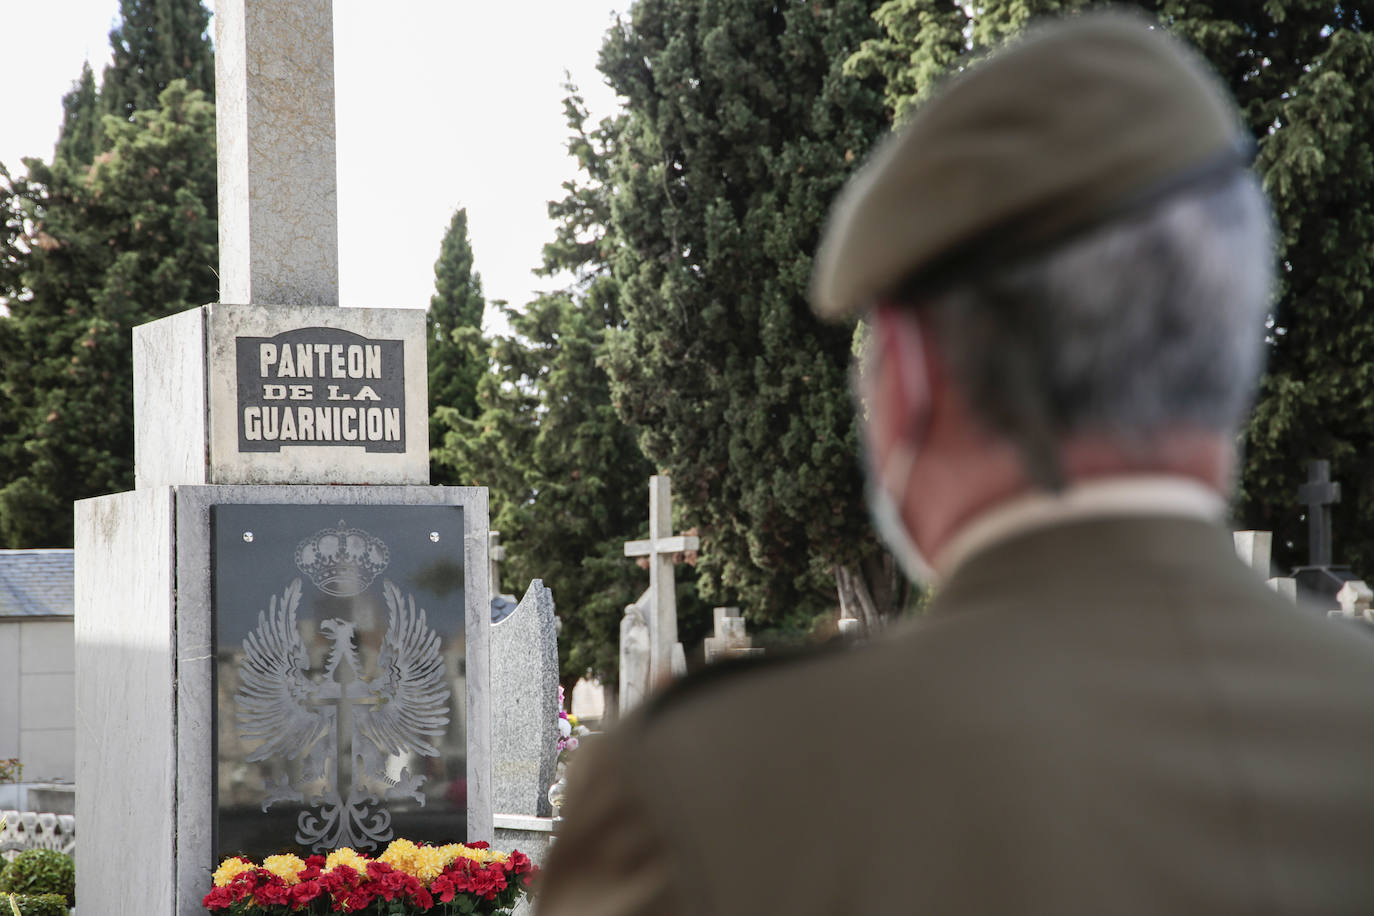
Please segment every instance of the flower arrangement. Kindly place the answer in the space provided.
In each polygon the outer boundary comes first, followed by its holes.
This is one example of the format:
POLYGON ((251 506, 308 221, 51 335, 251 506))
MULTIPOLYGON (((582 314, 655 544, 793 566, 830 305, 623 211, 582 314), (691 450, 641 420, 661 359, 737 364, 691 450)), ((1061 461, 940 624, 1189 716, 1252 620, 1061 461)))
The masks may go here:
POLYGON ((411 916, 415 914, 490 916, 509 912, 529 890, 529 885, 539 871, 522 852, 501 853, 480 842, 434 846, 397 839, 375 860, 348 848, 302 859, 294 855, 270 855, 259 865, 239 857, 225 859, 213 875, 214 887, 202 901, 209 911, 226 911, 233 916, 284 916, 288 914, 356 913, 368 916, 411 916))
POLYGON ((570 759, 572 752, 578 748, 580 739, 590 733, 589 729, 580 725, 577 717, 567 712, 565 708, 565 699, 564 688, 560 685, 558 689, 559 713, 557 748, 558 754, 557 761, 564 764, 570 759))

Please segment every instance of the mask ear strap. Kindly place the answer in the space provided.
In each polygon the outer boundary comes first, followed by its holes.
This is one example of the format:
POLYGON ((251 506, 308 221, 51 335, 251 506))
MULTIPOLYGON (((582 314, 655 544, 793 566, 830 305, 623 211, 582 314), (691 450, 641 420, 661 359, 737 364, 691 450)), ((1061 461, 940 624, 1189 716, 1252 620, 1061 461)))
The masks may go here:
POLYGON ((900 510, 904 503, 909 481, 915 461, 915 451, 904 443, 898 443, 893 446, 888 459, 879 473, 880 485, 900 510))

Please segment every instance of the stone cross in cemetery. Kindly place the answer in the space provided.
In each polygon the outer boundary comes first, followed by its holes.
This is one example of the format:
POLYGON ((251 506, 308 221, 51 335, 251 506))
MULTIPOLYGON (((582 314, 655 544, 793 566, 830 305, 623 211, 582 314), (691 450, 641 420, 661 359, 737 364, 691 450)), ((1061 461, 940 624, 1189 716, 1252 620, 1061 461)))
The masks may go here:
POLYGON ((1308 525, 1308 564, 1294 569, 1293 575, 1298 587, 1308 599, 1332 607, 1338 606, 1336 597, 1347 583, 1359 580, 1347 566, 1333 564, 1332 507, 1340 502, 1341 496, 1340 484, 1330 479, 1330 463, 1326 460, 1308 461, 1308 480, 1298 489, 1298 497, 1306 512, 1308 525))
POLYGON ((395 835, 434 842, 492 839, 487 490, 429 486, 424 314, 418 310, 338 308, 331 0, 219 0, 216 11, 222 301, 144 325, 134 331, 136 489, 76 503, 76 616, 77 815, 84 836, 77 892, 104 913, 198 914, 217 858, 230 854, 264 855, 295 845, 307 852, 347 844, 375 850, 395 835))
POLYGON ((644 608, 649 631, 649 684, 653 687, 660 686, 673 676, 673 656, 678 643, 674 566, 674 555, 700 548, 697 536, 672 534, 671 481, 667 475, 653 475, 649 484, 649 539, 626 542, 623 549, 626 557, 647 557, 649 561, 650 587, 638 605, 644 608))
POLYGON ((1308 525, 1308 565, 1314 567, 1330 566, 1333 562, 1332 549, 1332 507, 1341 501, 1340 483, 1330 480, 1330 465, 1328 460, 1316 460, 1308 463, 1308 481, 1299 487, 1298 496, 1300 502, 1306 509, 1308 525))

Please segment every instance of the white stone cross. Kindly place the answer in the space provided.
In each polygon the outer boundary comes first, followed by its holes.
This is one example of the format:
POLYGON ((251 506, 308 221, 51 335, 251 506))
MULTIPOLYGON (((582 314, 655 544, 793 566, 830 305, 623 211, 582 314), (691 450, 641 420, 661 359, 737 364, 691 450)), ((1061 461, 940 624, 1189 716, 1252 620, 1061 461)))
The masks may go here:
POLYGON ((677 641, 677 624, 673 554, 699 549, 699 539, 695 536, 672 534, 671 481, 667 475, 654 475, 650 479, 649 539, 625 542, 624 551, 627 557, 649 556, 650 584, 648 594, 648 611, 651 642, 650 663, 650 686, 660 686, 672 677, 673 648, 677 641))
POLYGON ((332 0, 219 0, 215 12, 215 31, 219 233, 221 302, 233 304, 338 306, 338 252, 333 31, 332 0))

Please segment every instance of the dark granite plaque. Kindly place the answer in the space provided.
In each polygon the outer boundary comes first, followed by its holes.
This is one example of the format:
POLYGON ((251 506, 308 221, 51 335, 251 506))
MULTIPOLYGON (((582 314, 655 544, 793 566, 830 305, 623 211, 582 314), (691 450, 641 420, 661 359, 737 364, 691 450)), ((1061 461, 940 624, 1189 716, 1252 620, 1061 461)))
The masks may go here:
POLYGON ((466 831, 465 634, 462 508, 454 506, 385 506, 220 505, 213 508, 213 612, 215 641, 215 862, 234 853, 257 857, 290 850, 302 855, 347 846, 376 854, 394 837, 437 843, 463 841, 466 831))
POLYGON ((279 452, 282 446, 363 446, 367 452, 405 452, 404 341, 397 339, 372 339, 341 329, 310 327, 290 330, 271 337, 236 337, 238 448, 240 452, 279 452))

